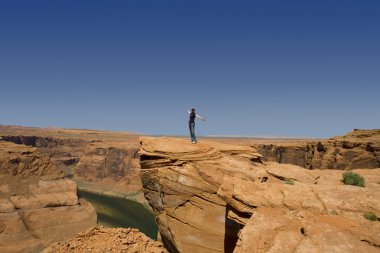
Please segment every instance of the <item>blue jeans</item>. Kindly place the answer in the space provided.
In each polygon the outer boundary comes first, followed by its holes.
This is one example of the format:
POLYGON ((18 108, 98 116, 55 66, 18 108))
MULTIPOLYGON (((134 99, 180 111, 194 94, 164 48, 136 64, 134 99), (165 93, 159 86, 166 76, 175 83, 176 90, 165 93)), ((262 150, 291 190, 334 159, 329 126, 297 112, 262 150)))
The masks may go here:
POLYGON ((191 139, 192 142, 196 142, 195 129, 195 122, 189 122, 189 126, 191 139))

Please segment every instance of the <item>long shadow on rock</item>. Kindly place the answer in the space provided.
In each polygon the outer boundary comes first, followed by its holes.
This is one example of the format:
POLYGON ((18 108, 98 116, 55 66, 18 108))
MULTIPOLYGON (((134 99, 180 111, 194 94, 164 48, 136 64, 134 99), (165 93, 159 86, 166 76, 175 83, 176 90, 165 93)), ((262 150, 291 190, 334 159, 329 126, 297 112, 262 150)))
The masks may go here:
POLYGON ((233 208, 227 204, 226 208, 225 217, 225 229, 224 248, 224 252, 227 253, 233 253, 235 247, 238 240, 238 236, 239 232, 243 227, 243 225, 239 224, 236 222, 228 218, 228 212, 233 208))

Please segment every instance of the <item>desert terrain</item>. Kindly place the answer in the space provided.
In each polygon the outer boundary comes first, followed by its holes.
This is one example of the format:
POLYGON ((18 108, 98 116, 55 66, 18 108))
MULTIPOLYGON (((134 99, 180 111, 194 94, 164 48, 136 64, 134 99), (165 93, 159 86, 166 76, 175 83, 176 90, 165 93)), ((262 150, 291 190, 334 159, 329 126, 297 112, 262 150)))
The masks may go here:
MULTIPOLYGON (((0 252, 39 252, 44 249, 48 252, 73 252, 90 251, 92 241, 104 241, 104 247, 99 252, 147 252, 258 252, 380 252, 380 200, 380 130, 356 130, 344 135, 321 140, 309 139, 200 138, 198 145, 192 145, 186 137, 151 137, 133 133, 75 129, 37 128, 14 126, 0 126, 0 252), (137 202, 155 218, 158 229, 158 244, 134 230, 109 230, 96 227, 102 206, 88 201, 79 194, 82 192, 137 202), (366 186, 345 185, 342 181, 342 174, 349 171, 362 175, 366 186), (368 220, 363 216, 367 213, 375 214, 376 219, 368 220), (127 251, 134 247, 141 251, 127 251), (120 236, 119 241, 115 239, 114 233, 120 236)), ((117 214, 112 210, 107 218, 117 214)), ((112 201, 114 209, 119 208, 112 201)))

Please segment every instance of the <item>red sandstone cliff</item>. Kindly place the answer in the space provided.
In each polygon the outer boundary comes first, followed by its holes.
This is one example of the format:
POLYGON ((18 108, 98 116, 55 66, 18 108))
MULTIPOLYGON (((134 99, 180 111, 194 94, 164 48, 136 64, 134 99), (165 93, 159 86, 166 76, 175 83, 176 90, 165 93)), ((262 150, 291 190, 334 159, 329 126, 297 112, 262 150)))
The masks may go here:
POLYGON ((264 157, 264 161, 272 161, 280 163, 292 164, 310 169, 328 169, 349 170, 361 168, 380 168, 380 130, 355 130, 345 135, 332 138, 320 141, 315 141, 309 140, 302 142, 285 142, 281 144, 257 144, 253 143, 252 146, 258 150, 264 157))
POLYGON ((81 189, 102 194, 114 195, 118 196, 131 198, 143 203, 146 203, 142 192, 142 188, 139 171, 140 171, 139 160, 137 154, 139 147, 138 136, 134 134, 103 131, 84 130, 72 129, 53 129, 33 128, 9 126, 0 126, 0 137, 5 141, 19 144, 23 144, 34 148, 47 157, 53 162, 58 165, 59 169, 65 172, 66 176, 74 179, 78 184, 81 189))
POLYGON ((0 141, 0 252, 38 252, 53 242, 69 239, 77 233, 86 229, 96 224, 96 214, 94 209, 85 199, 78 199, 77 192, 77 186, 75 182, 64 178, 64 174, 50 159, 33 148, 4 141, 0 141))
POLYGON ((142 137, 140 155, 141 172, 145 195, 155 212, 162 240, 166 247, 172 252, 233 252, 237 253, 266 252, 364 252, 380 252, 380 221, 368 221, 363 216, 363 212, 372 212, 380 216, 380 169, 365 169, 353 170, 365 178, 366 188, 345 185, 341 182, 342 172, 338 170, 309 170, 293 165, 287 165, 276 163, 263 163, 261 155, 251 146, 235 145, 209 141, 200 141, 196 146, 180 139, 142 137))

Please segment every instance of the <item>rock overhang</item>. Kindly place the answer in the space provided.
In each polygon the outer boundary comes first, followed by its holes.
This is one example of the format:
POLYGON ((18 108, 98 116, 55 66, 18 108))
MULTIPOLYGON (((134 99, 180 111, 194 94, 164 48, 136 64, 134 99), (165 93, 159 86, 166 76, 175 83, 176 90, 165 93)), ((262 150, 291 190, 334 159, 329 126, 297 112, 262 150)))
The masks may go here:
MULTIPOLYGON (((140 152, 143 184, 146 197, 155 211, 161 235, 166 246, 173 252, 238 252, 264 252, 269 249, 275 252, 282 252, 277 243, 284 242, 283 247, 291 250, 304 250, 309 244, 321 251, 332 248, 334 242, 317 233, 318 229, 328 235, 329 231, 336 231, 343 240, 352 240, 354 250, 373 250, 371 244, 378 245, 380 239, 377 232, 380 228, 378 223, 369 223, 361 216, 365 210, 380 213, 380 207, 376 204, 380 191, 380 172, 375 170, 358 170, 368 181, 368 189, 342 185, 340 171, 314 170, 307 170, 294 165, 271 163, 262 163, 260 154, 252 147, 233 145, 206 140, 194 145, 183 139, 162 137, 142 137, 140 152), (343 230, 335 223, 329 221, 335 219, 335 212, 339 213, 337 220, 342 219, 361 227, 367 233, 360 233, 356 230, 343 230), (295 240, 281 241, 289 235, 293 235, 295 240), (319 245, 318 240, 326 241, 324 245, 319 245), (313 226, 316 221, 323 225, 313 226), (268 219, 274 220, 267 226, 268 219), (266 232, 268 236, 261 237, 266 232), (252 240, 256 245, 250 245, 252 240)), ((339 253, 352 246, 343 245, 339 253)))

